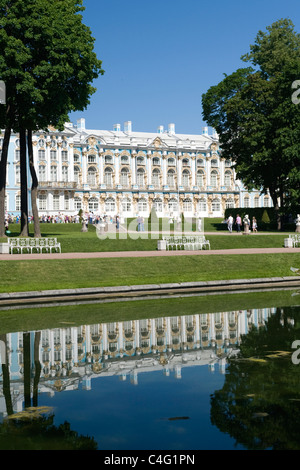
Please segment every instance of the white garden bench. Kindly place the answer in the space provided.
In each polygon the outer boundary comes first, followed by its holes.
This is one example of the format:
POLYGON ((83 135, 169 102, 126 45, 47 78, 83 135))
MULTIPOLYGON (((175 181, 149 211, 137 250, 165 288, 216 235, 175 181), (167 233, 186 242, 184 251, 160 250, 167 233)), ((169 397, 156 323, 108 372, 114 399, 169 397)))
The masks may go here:
POLYGON ((289 237, 292 241, 292 244, 294 248, 300 246, 300 234, 292 234, 294 235, 289 235, 289 237))
POLYGON ((56 238, 8 238, 9 248, 9 253, 13 254, 14 252, 23 254, 24 251, 33 254, 34 250, 38 253, 48 252, 52 252, 54 250, 57 252, 61 252, 61 245, 56 238))
POLYGON ((210 249, 210 242, 203 236, 163 236, 162 238, 166 243, 166 250, 174 250, 174 249, 178 250, 183 249, 192 251, 206 249, 210 249))

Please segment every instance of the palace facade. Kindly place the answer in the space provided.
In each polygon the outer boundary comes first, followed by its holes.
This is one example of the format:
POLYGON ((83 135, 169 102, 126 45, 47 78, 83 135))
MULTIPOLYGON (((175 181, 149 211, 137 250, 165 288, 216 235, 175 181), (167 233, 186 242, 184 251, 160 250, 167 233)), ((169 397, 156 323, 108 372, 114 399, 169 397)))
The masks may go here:
MULTIPOLYGON (((134 132, 130 121, 126 122, 122 131, 120 124, 115 125, 112 130, 86 130, 85 119, 80 119, 76 125, 67 122, 62 132, 52 129, 48 133, 42 132, 36 133, 33 138, 35 166, 39 182, 38 204, 40 215, 77 215, 81 208, 85 213, 117 215, 128 218, 140 215, 147 217, 154 208, 158 217, 175 217, 183 212, 186 217, 223 217, 225 208, 249 207, 268 207, 272 204, 270 196, 260 195, 259 191, 248 192, 241 182, 237 180, 232 162, 223 158, 217 134, 209 135, 208 128, 203 128, 203 133, 198 135, 176 134, 174 124, 170 124, 166 130, 161 125, 155 133, 134 132)), ((20 143, 18 135, 13 135, 9 149, 6 200, 6 211, 12 215, 17 215, 20 210, 20 143)))

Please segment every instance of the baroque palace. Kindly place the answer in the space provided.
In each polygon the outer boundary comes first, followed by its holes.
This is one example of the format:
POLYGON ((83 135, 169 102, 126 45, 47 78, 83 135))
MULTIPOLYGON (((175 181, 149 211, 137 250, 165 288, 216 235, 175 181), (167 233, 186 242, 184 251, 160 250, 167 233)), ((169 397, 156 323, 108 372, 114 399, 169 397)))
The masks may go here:
MULTIPOLYGON (((271 198, 256 191, 249 192, 236 177, 232 162, 223 158, 216 133, 210 135, 207 128, 203 128, 203 133, 198 135, 176 134, 174 124, 170 124, 166 130, 161 125, 155 133, 134 132, 130 121, 126 122, 122 131, 120 124, 113 126, 113 130, 86 130, 85 119, 79 119, 76 125, 67 122, 62 133, 52 128, 48 133, 42 132, 36 133, 33 137, 35 166, 39 182, 38 202, 40 215, 76 215, 81 208, 85 213, 113 216, 117 214, 124 218, 140 216, 147 217, 154 208, 158 217, 175 217, 182 213, 188 217, 223 217, 225 208, 249 207, 268 207, 272 205, 271 198)), ((20 210, 20 152, 18 135, 13 135, 9 147, 6 204, 7 213, 16 216, 20 210)))

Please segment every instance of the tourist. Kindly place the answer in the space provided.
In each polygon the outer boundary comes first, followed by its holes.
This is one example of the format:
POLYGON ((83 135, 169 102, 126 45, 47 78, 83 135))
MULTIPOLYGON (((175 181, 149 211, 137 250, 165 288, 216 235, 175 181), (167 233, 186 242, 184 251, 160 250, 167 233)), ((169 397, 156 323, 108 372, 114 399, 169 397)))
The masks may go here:
POLYGON ((241 227, 242 221, 240 216, 238 215, 240 214, 237 214, 236 221, 237 228, 237 232, 240 233, 241 229, 241 227))
POLYGON ((230 215, 227 220, 227 224, 229 232, 232 233, 232 228, 234 220, 232 216, 233 215, 230 215))
POLYGON ((253 217, 252 220, 252 228, 253 232, 257 232, 257 222, 255 217, 253 217))

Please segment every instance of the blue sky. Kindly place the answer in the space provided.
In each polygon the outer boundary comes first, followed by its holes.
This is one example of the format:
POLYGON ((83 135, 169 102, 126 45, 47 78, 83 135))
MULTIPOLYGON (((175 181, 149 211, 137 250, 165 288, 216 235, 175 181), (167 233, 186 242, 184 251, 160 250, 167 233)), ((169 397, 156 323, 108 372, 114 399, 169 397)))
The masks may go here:
POLYGON ((89 26, 95 39, 95 51, 106 73, 93 83, 97 90, 91 99, 91 103, 84 112, 78 112, 70 114, 70 120, 74 122, 81 117, 85 117, 87 129, 112 129, 114 124, 120 123, 123 129, 124 121, 132 121, 133 131, 155 132, 160 124, 167 128, 169 123, 175 123, 177 133, 201 134, 204 124, 202 117, 201 97, 209 88, 222 80, 224 73, 230 74, 240 67, 247 66, 240 59, 241 55, 247 53, 259 30, 265 31, 267 26, 282 18, 290 18, 294 23, 296 32, 300 33, 300 0, 226 0, 118 0, 84 0, 84 23, 89 26))

